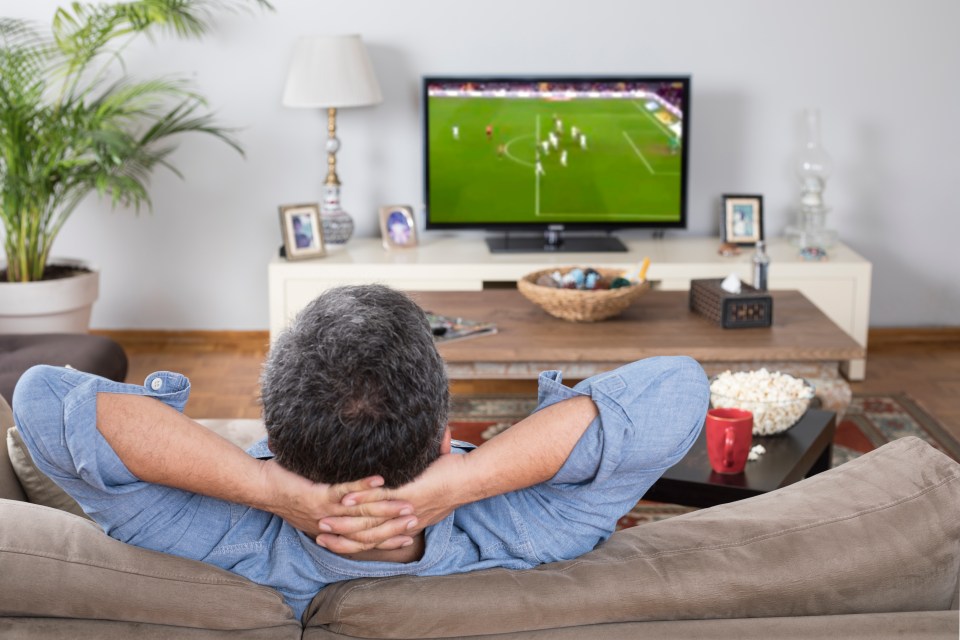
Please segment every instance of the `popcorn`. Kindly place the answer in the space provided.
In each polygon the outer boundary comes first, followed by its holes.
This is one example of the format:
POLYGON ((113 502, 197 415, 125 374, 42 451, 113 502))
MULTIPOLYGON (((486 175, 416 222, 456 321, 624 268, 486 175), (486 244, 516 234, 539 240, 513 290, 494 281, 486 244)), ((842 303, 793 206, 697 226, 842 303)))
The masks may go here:
POLYGON ((762 455, 766 453, 766 449, 762 444, 757 444, 751 448, 748 454, 748 461, 755 461, 759 460, 762 455))
POLYGON ((712 406, 716 408, 737 408, 749 411, 754 415, 753 435, 772 435, 784 431, 798 421, 806 411, 814 394, 814 388, 804 380, 778 372, 769 372, 764 368, 756 371, 732 373, 728 370, 712 379, 710 387, 712 406))

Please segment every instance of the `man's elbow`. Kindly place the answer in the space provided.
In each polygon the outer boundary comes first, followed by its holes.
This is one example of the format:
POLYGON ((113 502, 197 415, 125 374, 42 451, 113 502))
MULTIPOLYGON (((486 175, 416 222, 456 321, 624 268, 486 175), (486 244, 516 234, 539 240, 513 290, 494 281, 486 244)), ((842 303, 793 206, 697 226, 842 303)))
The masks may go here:
POLYGON ((670 426, 675 437, 675 449, 669 455, 677 461, 685 455, 699 435, 704 423, 709 404, 709 381, 701 365, 695 360, 686 356, 671 357, 675 364, 673 372, 665 382, 671 386, 669 394, 675 401, 675 419, 670 426))
POLYGON ((638 375, 635 379, 637 383, 636 396, 633 400, 634 424, 644 435, 641 439, 645 449, 644 455, 655 454, 659 460, 673 464, 683 456, 697 438, 703 425, 709 401, 709 381, 701 365, 695 360, 686 356, 666 356, 647 359, 630 365, 638 375))
POLYGON ((12 407, 23 407, 36 401, 48 400, 50 395, 53 391, 51 381, 57 378, 62 369, 48 365, 34 365, 25 371, 19 378, 15 386, 12 401, 12 407))
POLYGON ((50 424, 56 425, 58 438, 63 410, 63 397, 65 393, 62 381, 63 368, 46 365, 35 365, 22 374, 15 387, 12 399, 12 407, 16 424, 26 440, 31 439, 31 433, 40 431, 34 435, 39 438, 44 438, 44 426, 50 424), (55 420, 44 419, 48 416, 58 418, 55 420))

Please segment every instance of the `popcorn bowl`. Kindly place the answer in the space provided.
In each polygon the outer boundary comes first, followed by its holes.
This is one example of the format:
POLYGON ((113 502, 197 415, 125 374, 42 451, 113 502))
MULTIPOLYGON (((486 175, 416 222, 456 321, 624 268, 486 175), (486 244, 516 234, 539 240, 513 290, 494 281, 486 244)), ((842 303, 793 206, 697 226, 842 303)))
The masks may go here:
POLYGON ((766 436, 782 434, 796 424, 808 409, 815 394, 815 388, 809 381, 778 372, 769 372, 763 369, 757 371, 732 373, 728 371, 710 379, 711 408, 736 408, 749 411, 754 415, 753 436, 766 436))

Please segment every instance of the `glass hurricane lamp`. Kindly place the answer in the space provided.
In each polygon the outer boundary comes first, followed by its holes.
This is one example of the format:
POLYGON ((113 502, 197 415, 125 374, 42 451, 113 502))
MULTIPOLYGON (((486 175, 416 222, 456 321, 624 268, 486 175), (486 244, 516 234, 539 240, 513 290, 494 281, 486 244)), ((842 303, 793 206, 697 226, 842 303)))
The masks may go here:
POLYGON ((820 114, 818 109, 805 109, 803 115, 803 121, 801 145, 794 162, 795 171, 800 183, 800 195, 796 226, 788 227, 787 234, 793 243, 802 248, 815 248, 824 249, 836 243, 838 235, 836 231, 826 228, 826 217, 830 209, 825 203, 824 192, 833 168, 832 158, 824 148, 821 141, 820 114))

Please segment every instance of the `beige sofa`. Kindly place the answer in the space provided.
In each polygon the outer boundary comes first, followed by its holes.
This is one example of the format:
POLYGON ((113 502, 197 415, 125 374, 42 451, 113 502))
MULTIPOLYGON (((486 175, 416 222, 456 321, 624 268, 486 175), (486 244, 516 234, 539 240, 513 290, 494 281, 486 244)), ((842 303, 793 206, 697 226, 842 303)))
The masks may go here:
MULTIPOLYGON (((771 494, 623 531, 581 558, 524 571, 492 570, 446 577, 367 579, 337 584, 322 591, 299 622, 274 590, 205 564, 132 547, 108 538, 89 520, 28 501, 6 454, 0 457, 0 638, 156 638, 217 639, 451 638, 460 637, 545 639, 604 638, 957 638, 958 632, 958 580, 960 573, 960 465, 915 438, 905 438, 838 468, 771 494)), ((4 434, 12 419, 0 400, 0 428, 4 434)))

